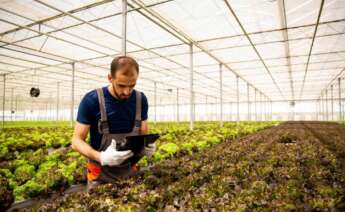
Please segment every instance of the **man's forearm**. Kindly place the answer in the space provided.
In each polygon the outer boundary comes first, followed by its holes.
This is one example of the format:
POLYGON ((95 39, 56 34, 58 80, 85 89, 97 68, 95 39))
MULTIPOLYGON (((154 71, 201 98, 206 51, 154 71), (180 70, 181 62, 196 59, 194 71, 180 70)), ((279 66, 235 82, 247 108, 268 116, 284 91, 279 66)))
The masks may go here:
POLYGON ((100 162, 100 152, 99 152, 95 150, 88 144, 84 141, 78 138, 73 138, 72 144, 72 148, 90 159, 95 160, 99 162, 100 162))

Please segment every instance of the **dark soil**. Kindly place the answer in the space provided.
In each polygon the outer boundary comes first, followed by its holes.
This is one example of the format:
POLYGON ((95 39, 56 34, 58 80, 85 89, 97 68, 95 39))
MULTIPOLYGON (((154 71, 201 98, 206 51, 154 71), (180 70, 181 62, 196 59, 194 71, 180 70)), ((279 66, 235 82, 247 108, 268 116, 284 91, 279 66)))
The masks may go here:
POLYGON ((345 211, 345 126, 333 123, 319 122, 288 122, 233 141, 229 140, 204 151, 167 160, 155 165, 148 170, 140 172, 137 176, 111 184, 99 186, 95 191, 89 194, 81 192, 62 195, 58 194, 38 206, 39 210, 79 209, 84 211, 103 210, 110 210, 114 211, 130 209, 135 210, 159 210, 163 211, 208 209, 212 210, 233 211, 237 209, 260 211, 264 210, 301 211, 345 211))

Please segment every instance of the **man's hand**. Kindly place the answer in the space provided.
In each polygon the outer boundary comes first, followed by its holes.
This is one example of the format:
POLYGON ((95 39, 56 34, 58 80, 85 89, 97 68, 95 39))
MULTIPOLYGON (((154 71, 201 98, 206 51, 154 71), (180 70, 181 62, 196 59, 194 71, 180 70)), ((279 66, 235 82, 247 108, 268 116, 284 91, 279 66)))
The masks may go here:
POLYGON ((145 155, 149 157, 153 155, 156 150, 156 144, 154 143, 150 143, 152 144, 148 144, 148 146, 145 146, 143 152, 145 155))
POLYGON ((121 151, 117 151, 116 148, 116 141, 114 140, 112 140, 112 142, 106 150, 101 152, 100 155, 100 162, 102 166, 109 165, 107 166, 112 166, 119 165, 129 158, 133 156, 134 155, 132 151, 131 150, 121 151))

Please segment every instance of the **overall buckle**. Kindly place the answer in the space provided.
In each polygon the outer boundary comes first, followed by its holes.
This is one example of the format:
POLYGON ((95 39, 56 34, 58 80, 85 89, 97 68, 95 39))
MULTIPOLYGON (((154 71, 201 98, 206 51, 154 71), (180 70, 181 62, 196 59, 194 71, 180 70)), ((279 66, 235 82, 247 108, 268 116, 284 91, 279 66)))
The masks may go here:
POLYGON ((109 129, 108 122, 106 121, 99 120, 98 123, 98 130, 100 134, 107 133, 109 133, 109 129))

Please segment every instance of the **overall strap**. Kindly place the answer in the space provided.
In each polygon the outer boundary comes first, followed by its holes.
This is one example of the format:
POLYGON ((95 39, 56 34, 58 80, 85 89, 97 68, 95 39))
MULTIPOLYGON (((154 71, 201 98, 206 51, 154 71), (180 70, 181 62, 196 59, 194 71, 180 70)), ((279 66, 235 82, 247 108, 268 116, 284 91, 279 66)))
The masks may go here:
POLYGON ((136 91, 136 108, 135 123, 134 128, 136 128, 140 129, 141 125, 141 119, 142 103, 142 95, 140 91, 136 91))
POLYGON ((107 120, 107 115, 106 111, 105 100, 103 90, 102 88, 99 88, 96 90, 97 94, 100 108, 101 118, 98 122, 98 130, 100 134, 109 134, 109 126, 107 120))

